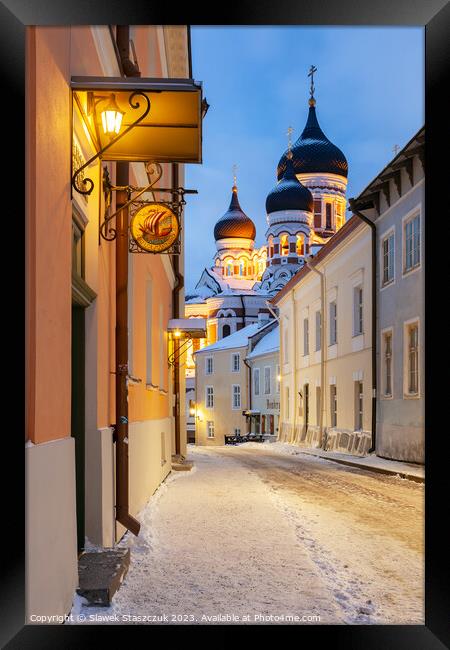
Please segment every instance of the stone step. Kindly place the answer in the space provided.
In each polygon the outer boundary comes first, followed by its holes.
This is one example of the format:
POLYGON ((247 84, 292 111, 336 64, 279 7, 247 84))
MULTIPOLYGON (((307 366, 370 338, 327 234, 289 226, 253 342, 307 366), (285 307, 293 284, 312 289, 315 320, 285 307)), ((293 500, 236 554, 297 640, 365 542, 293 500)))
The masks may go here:
POLYGON ((130 548, 126 549, 114 549, 97 552, 85 552, 79 558, 78 563, 79 585, 77 589, 77 593, 88 601, 87 606, 109 606, 114 595, 119 588, 128 570, 130 562, 130 548))

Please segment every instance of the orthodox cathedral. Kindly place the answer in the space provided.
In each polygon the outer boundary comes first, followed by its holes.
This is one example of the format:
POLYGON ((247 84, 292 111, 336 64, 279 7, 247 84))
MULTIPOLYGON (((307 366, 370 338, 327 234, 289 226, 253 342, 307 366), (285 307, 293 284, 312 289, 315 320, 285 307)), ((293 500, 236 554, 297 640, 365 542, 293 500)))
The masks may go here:
POLYGON ((306 256, 316 253, 345 222, 348 164, 343 152, 329 140, 322 130, 317 119, 313 80, 314 68, 310 70, 311 82, 308 117, 304 129, 295 143, 291 144, 292 128, 288 129, 288 147, 278 163, 276 184, 266 197, 267 229, 265 235, 266 244, 259 248, 255 248, 256 229, 253 220, 241 209, 235 175, 228 210, 217 221, 214 228, 216 251, 212 267, 204 269, 193 293, 186 295, 186 317, 201 317, 207 320, 207 345, 212 343, 248 325, 271 317, 266 301, 273 297, 304 264, 306 256))

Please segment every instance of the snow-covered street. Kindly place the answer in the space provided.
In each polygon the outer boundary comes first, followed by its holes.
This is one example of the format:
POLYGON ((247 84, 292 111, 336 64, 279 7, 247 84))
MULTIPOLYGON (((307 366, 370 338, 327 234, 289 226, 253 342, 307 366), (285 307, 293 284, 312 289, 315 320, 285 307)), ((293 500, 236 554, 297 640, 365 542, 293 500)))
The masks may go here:
POLYGON ((142 526, 139 538, 127 533, 120 545, 132 548, 130 569, 110 608, 83 607, 79 597, 71 613, 85 615, 87 623, 180 623, 203 624, 226 623, 371 624, 424 624, 424 580, 423 553, 424 485, 345 466, 300 453, 298 449, 277 443, 261 445, 253 444, 211 448, 189 446, 188 459, 195 461, 192 472, 173 472, 152 498, 140 516, 142 526))

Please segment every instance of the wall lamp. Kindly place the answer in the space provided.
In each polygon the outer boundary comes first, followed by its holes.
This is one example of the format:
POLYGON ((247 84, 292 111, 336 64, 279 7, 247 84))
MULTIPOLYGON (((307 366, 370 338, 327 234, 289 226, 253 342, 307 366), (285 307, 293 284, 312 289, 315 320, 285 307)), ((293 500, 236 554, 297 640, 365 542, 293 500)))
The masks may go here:
POLYGON ((167 79, 107 77, 72 77, 71 84, 74 105, 97 152, 79 167, 72 170, 72 189, 83 195, 90 195, 94 188, 94 181, 79 175, 97 159, 105 161, 201 163, 202 159, 202 120, 209 106, 202 96, 202 84, 191 79, 167 79))

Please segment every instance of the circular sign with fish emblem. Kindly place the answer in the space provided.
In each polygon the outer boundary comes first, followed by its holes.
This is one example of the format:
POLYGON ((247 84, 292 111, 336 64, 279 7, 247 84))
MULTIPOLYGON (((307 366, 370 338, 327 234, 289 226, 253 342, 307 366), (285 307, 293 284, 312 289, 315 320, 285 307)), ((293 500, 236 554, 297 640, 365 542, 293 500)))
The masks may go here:
POLYGON ((131 236, 139 247, 146 252, 156 253, 163 252, 172 246, 179 234, 179 223, 176 215, 168 206, 162 203, 147 203, 136 212, 133 217, 130 224, 131 236))

